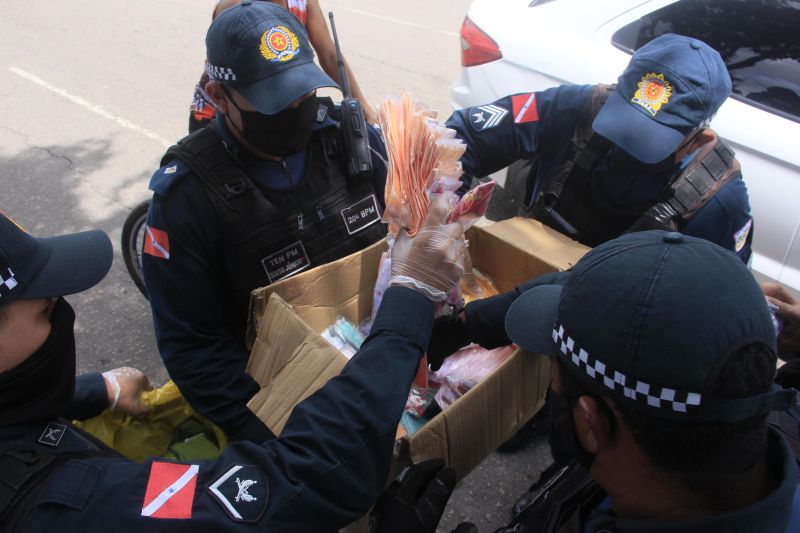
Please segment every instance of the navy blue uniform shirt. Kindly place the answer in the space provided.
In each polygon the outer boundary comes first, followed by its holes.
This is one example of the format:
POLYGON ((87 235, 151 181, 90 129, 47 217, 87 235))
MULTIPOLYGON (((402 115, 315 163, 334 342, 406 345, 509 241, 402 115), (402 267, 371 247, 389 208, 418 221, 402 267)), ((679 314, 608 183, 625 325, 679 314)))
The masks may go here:
MULTIPOLYGON (((244 337, 245 324, 241 324, 241 332, 231 332, 226 326, 225 311, 232 296, 232 269, 222 229, 202 183, 183 162, 176 159, 159 169, 152 178, 150 186, 154 193, 147 224, 161 248, 156 250, 156 255, 143 254, 144 274, 153 315, 158 346, 168 372, 187 400, 196 410, 222 428, 232 440, 248 440, 258 443, 273 436, 245 405, 258 390, 258 385, 244 372, 249 356, 244 337)), ((245 171, 257 186, 267 188, 288 188, 300 182, 305 174, 305 151, 279 162, 267 161, 247 156, 243 149, 238 154, 245 171)), ((384 145, 379 132, 370 126, 370 145, 382 155, 372 157, 375 170, 374 188, 378 199, 382 206, 386 171, 384 145)), ((223 115, 217 115, 217 127, 227 143, 234 143, 224 124, 223 115)), ((317 128, 336 128, 336 122, 327 117, 317 128)))
MULTIPOLYGON (((466 173, 480 178, 506 167, 515 161, 539 156, 539 168, 530 198, 524 200, 529 204, 536 198, 541 180, 550 175, 569 157, 569 148, 575 130, 592 92, 592 85, 565 85, 538 92, 507 96, 487 105, 468 108, 454 112, 447 122, 467 144, 467 149, 461 160, 466 173)), ((750 258, 753 227, 746 184, 741 180, 734 180, 725 185, 689 222, 678 229, 685 234, 708 240, 735 252, 747 263, 750 258)), ((627 207, 652 198, 654 204, 664 184, 654 183, 650 176, 630 177, 599 172, 597 176, 598 186, 609 202, 619 207, 627 207)))
MULTIPOLYGON (((232 443, 216 461, 175 462, 153 458, 141 464, 120 458, 72 459, 56 470, 37 497, 22 529, 23 533, 94 532, 259 531, 273 533, 334 532, 366 513, 387 482, 397 427, 421 356, 429 341, 433 320, 433 304, 421 294, 406 288, 388 288, 369 337, 339 375, 294 408, 279 438, 258 445, 248 442, 232 443)), ((87 448, 87 439, 69 427, 55 447, 56 436, 47 433, 45 422, 22 427, 0 427, 0 446, 20 439, 56 455, 79 452, 87 448), (42 442, 52 436, 48 447, 42 442)))
POLYGON ((93 372, 80 375, 76 377, 75 389, 74 394, 67 413, 65 413, 66 418, 73 420, 84 420, 101 414, 103 410, 109 407, 108 396, 104 379, 101 373, 97 373, 93 372))

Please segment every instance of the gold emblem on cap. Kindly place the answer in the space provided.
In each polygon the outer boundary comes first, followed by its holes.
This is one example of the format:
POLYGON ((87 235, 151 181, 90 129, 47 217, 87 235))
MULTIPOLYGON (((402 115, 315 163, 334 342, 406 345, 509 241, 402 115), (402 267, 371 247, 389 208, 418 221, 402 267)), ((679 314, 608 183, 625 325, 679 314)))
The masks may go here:
POLYGON ((637 89, 631 101, 647 110, 652 116, 656 116, 662 106, 668 103, 672 93, 672 88, 670 82, 666 80, 663 74, 648 73, 643 76, 641 80, 637 85, 637 89))
POLYGON ((276 26, 264 32, 261 39, 260 50, 263 57, 271 62, 284 62, 292 60, 299 51, 299 38, 285 26, 276 26))

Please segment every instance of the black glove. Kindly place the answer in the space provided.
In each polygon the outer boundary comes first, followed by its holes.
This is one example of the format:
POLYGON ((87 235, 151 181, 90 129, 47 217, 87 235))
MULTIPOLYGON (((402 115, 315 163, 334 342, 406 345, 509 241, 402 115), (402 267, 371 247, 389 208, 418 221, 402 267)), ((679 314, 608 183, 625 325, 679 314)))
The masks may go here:
POLYGON ((463 522, 457 526, 451 533, 479 533, 477 526, 470 522, 463 522))
POLYGON ((454 310, 454 314, 440 317, 435 320, 427 351, 428 363, 433 371, 439 370, 445 359, 461 348, 471 343, 471 341, 467 333, 467 329, 464 323, 459 317, 459 312, 454 310))
POLYGON ((435 533, 437 527, 456 482, 455 473, 451 468, 444 466, 444 462, 441 458, 422 462, 404 469, 401 473, 380 496, 370 516, 370 533, 435 533))

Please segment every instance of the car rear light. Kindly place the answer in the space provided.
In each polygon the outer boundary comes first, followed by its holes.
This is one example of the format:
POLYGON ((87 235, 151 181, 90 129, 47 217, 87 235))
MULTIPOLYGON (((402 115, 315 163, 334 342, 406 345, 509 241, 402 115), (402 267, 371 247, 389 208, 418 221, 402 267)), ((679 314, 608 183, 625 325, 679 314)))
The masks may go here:
POLYGON ((463 66, 468 67, 475 66, 491 62, 503 58, 502 54, 496 42, 482 30, 467 16, 462 25, 460 34, 462 51, 461 57, 463 66))

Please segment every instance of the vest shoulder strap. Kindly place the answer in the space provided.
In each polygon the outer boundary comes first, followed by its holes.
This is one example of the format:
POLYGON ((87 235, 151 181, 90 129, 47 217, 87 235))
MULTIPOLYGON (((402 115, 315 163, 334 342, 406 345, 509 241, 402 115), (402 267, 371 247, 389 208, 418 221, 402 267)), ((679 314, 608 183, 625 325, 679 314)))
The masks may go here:
POLYGON ((677 228, 677 223, 690 221, 708 201, 726 184, 741 177, 741 168, 733 150, 710 129, 713 139, 700 148, 699 152, 692 161, 673 182, 667 199, 657 203, 647 210, 637 222, 632 226, 631 231, 658 228, 677 228))
POLYGON ((121 457, 119 454, 89 434, 70 425, 69 430, 74 432, 88 444, 85 450, 62 453, 52 453, 29 441, 21 440, 9 441, 0 443, 0 522, 3 526, 3 531, 16 531, 30 510, 36 498, 45 487, 48 480, 58 468, 71 459, 83 459, 91 457, 121 457))

